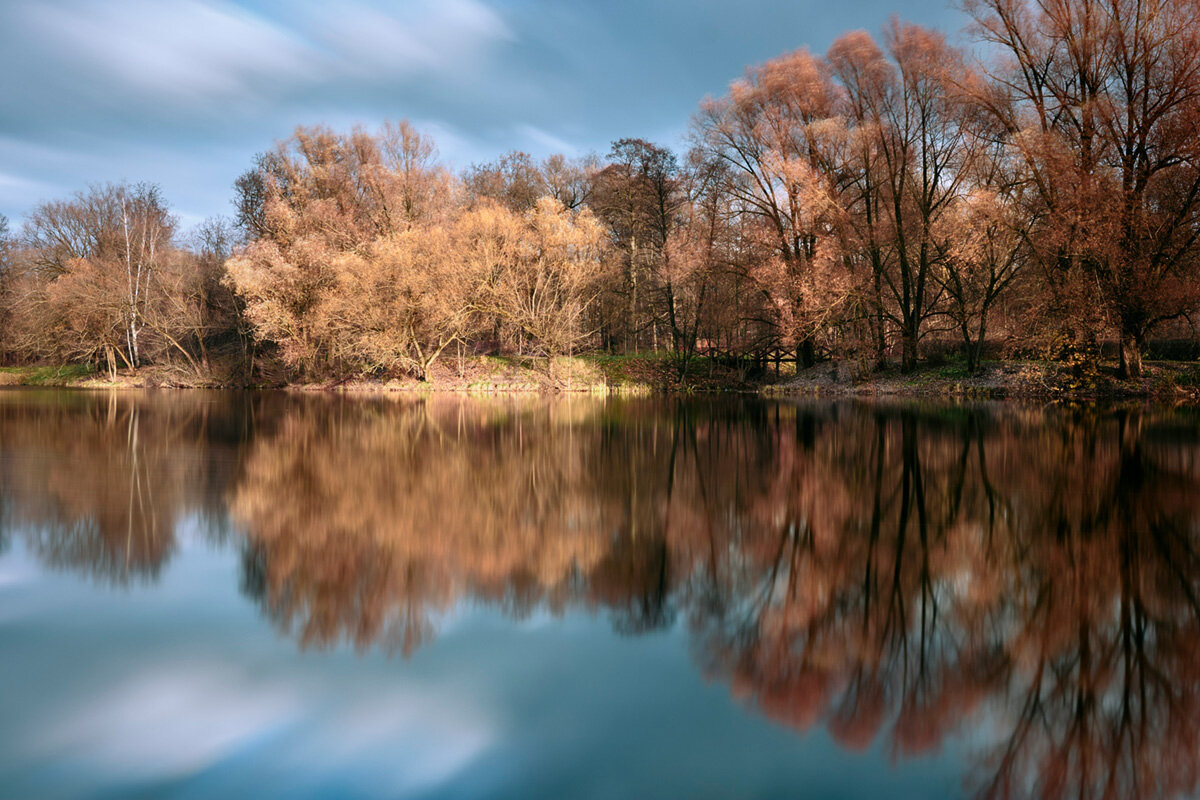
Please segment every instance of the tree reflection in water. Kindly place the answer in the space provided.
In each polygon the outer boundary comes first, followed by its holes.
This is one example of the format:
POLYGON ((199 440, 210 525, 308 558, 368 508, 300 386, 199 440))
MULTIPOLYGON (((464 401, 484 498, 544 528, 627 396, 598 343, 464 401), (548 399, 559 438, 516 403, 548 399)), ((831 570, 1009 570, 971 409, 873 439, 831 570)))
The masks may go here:
POLYGON ((155 578, 176 547, 176 527, 185 513, 204 517, 211 532, 221 532, 225 491, 242 431, 231 429, 238 400, 200 392, 175 396, 8 392, 0 397, 0 506, 3 510, 5 538, 19 532, 27 547, 49 565, 84 573, 106 583, 119 584, 155 578))
POLYGON ((515 615, 582 607, 612 615, 616 631, 635 635, 685 623, 700 667, 765 714, 800 730, 822 725, 845 746, 860 749, 882 739, 896 758, 935 750, 951 736, 968 736, 976 755, 970 789, 981 796, 1112 797, 1179 795, 1196 789, 1200 712, 1200 454, 1196 415, 1128 408, 1109 412, 1017 408, 571 400, 481 401, 446 398, 362 402, 257 397, 233 404, 99 400, 67 408, 15 403, 0 406, 7 526, 45 560, 122 581, 136 574, 153 575, 172 551, 178 519, 194 513, 232 518, 243 554, 243 589, 278 627, 306 646, 381 646, 407 653, 433 638, 439 618, 466 601, 494 604, 515 615))

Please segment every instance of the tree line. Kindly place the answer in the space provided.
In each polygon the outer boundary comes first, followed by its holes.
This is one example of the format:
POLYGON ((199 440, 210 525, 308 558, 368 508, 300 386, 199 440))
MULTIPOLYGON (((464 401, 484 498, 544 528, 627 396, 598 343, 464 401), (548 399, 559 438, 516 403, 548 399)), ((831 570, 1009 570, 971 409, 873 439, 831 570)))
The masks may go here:
POLYGON ((211 220, 185 236, 154 185, 106 185, 33 208, 18 232, 1 227, 3 349, 12 359, 91 362, 111 371, 159 362, 298 380, 401 374, 425 380, 446 349, 554 357, 583 351, 668 353, 682 374, 697 357, 745 358, 786 351, 804 368, 826 357, 911 370, 929 348, 958 347, 973 372, 988 351, 1095 363, 1104 340, 1116 341, 1120 375, 1139 378, 1150 335, 1195 338, 1200 296, 1200 3, 1195 0, 967 0, 977 57, 931 28, 893 20, 877 38, 859 30, 840 36, 823 55, 800 49, 751 68, 720 97, 705 99, 694 117, 685 153, 637 138, 618 139, 605 156, 534 158, 516 151, 456 173, 438 158, 434 142, 405 121, 345 132, 306 126, 261 155, 235 183, 234 218, 211 220))

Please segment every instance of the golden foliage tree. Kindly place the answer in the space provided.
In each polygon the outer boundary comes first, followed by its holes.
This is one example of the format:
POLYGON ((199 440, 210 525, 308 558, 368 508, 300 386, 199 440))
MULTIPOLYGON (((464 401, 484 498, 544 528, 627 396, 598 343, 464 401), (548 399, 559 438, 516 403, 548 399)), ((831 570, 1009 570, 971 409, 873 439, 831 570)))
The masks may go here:
POLYGON ((458 201, 464 195, 454 179, 433 160, 433 145, 404 122, 372 136, 358 130, 344 137, 324 129, 302 130, 260 162, 261 210, 254 223, 265 232, 227 263, 228 281, 245 304, 245 312, 259 340, 276 344, 284 363, 303 376, 407 373, 423 380, 446 346, 463 341, 493 320, 501 320, 550 356, 567 352, 587 333, 584 321, 605 233, 587 210, 566 210, 557 199, 542 198, 523 211, 481 197, 467 206, 458 201))

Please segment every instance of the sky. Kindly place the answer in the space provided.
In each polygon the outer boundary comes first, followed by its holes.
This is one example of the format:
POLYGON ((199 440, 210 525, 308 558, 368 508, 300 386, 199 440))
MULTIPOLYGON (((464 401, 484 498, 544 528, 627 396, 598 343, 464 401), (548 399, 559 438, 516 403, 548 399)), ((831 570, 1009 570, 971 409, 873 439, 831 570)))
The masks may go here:
POLYGON ((691 116, 705 95, 719 96, 747 67, 804 45, 820 53, 842 32, 859 28, 877 33, 893 14, 958 35, 967 20, 945 0, 395 0, 253 0, 0 0, 0 210, 15 226, 34 205, 107 181, 157 182, 185 228, 209 216, 231 213, 232 183, 261 152, 302 124, 375 128, 385 120, 407 118, 435 139, 443 160, 458 170, 517 148, 533 155, 604 153, 615 138, 636 137, 682 148, 691 116))

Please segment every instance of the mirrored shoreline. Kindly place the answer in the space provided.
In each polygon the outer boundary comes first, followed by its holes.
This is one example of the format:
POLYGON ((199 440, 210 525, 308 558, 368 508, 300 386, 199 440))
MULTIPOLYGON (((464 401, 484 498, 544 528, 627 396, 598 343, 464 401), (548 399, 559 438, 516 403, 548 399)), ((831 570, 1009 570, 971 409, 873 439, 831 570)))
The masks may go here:
MULTIPOLYGON (((953 406, 851 402, 604 400, 585 398, 376 398, 204 393, 101 394, 12 392, 0 395, 0 564, 17 549, 49 573, 148 598, 171 582, 185 521, 218 551, 236 554, 239 600, 265 622, 261 634, 289 641, 296 658, 345 650, 406 660, 438 646, 442 627, 464 609, 484 607, 516 625, 582 613, 605 621, 609 645, 672 633, 696 674, 719 686, 753 715, 805 736, 818 730, 850 753, 877 749, 896 764, 967 742, 958 791, 969 797, 1179 797, 1197 791, 1200 728, 1200 412, 1186 409, 953 406)), ((0 627, 2 649, 33 646, 0 627)), ((603 700, 608 685, 576 688, 603 700)))

